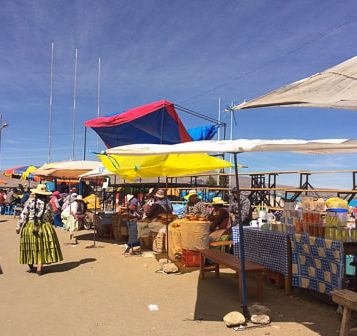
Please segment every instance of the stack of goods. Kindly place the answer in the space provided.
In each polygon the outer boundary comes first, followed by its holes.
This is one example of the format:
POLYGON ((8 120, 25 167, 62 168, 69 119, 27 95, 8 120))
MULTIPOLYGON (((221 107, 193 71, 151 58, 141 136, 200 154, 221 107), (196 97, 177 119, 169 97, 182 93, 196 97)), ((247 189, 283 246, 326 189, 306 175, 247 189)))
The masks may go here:
POLYGON ((179 220, 176 220, 169 224, 168 229, 168 256, 170 260, 173 260, 181 258, 182 254, 182 243, 181 228, 181 224, 179 220))
POLYGON ((324 236, 324 225, 322 215, 325 209, 325 201, 321 198, 315 200, 310 197, 302 197, 301 202, 297 204, 298 203, 292 202, 286 202, 284 206, 284 210, 282 218, 282 224, 287 229, 282 231, 301 233, 306 233, 311 236, 322 237, 324 236))
MULTIPOLYGON (((162 214, 148 223, 149 234, 146 233, 145 237, 150 239, 150 243, 154 252, 161 253, 166 252, 166 226, 178 217, 174 215, 170 214, 162 214)), ((147 245, 147 239, 145 243, 147 245)))
POLYGON ((187 218, 180 220, 181 227, 182 261, 185 266, 192 267, 196 267, 200 265, 200 261, 199 250, 209 248, 209 232, 210 222, 203 217, 192 216, 188 216, 187 218))
POLYGON ((176 216, 171 214, 161 214, 158 218, 154 219, 148 223, 148 227, 150 232, 150 242, 152 246, 153 251, 158 253, 162 253, 166 251, 166 226, 174 220, 176 219, 176 216))
POLYGON ((320 237, 324 237, 328 239, 343 241, 357 241, 357 231, 354 219, 349 219, 349 207, 347 201, 339 198, 329 198, 326 202, 322 199, 315 200, 310 197, 303 197, 301 203, 297 204, 293 202, 285 203, 283 217, 281 218, 284 228, 282 231, 301 233, 306 233, 311 236, 320 237))
POLYGON ((137 225, 138 238, 142 247, 147 248, 151 248, 155 252, 160 253, 165 252, 165 236, 166 228, 164 223, 158 219, 151 220, 138 220, 137 225))
POLYGON ((164 227, 158 232, 154 232, 152 231, 150 232, 151 234, 150 238, 152 242, 152 250, 157 253, 162 253, 166 251, 165 236, 166 238, 166 228, 164 227))
POLYGON ((148 221, 140 220, 137 223, 137 231, 138 239, 140 243, 141 247, 145 248, 149 248, 151 247, 150 236, 150 230, 149 223, 148 221))
MULTIPOLYGON (((298 231, 296 232, 301 232, 300 227, 300 221, 302 217, 302 213, 301 209, 298 208, 296 203, 294 202, 285 202, 284 207, 283 213, 281 217, 281 230, 277 230, 280 231, 293 232, 298 231)), ((276 225, 279 226, 279 223, 276 225)))
POLYGON ((331 198, 326 201, 326 215, 325 222, 326 226, 325 231, 325 237, 329 239, 338 240, 345 242, 348 241, 357 241, 357 232, 355 226, 354 220, 349 221, 349 207, 347 201, 339 198, 331 198))

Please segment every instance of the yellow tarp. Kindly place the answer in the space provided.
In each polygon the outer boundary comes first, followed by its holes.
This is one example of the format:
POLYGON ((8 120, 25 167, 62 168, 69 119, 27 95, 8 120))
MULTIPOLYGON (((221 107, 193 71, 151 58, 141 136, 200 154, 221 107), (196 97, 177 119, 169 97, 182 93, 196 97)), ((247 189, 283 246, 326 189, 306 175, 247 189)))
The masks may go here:
POLYGON ((21 180, 26 180, 28 178, 29 174, 30 174, 37 169, 37 167, 30 165, 22 175, 21 178, 21 180))
POLYGON ((86 204, 88 209, 100 209, 101 207, 99 198, 93 194, 91 194, 83 199, 86 204))
POLYGON ((198 154, 173 154, 159 155, 137 156, 102 155, 98 155, 104 166, 109 170, 125 179, 133 180, 137 178, 144 178, 164 176, 189 176, 194 174, 201 173, 223 168, 231 168, 231 163, 230 162, 214 157, 204 153, 198 154))

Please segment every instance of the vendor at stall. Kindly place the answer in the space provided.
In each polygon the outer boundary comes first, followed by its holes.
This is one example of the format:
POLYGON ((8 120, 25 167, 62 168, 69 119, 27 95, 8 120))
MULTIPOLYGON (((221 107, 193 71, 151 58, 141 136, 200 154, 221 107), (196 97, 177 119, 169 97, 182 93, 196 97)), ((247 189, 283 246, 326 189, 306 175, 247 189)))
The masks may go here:
POLYGON ((154 188, 150 188, 148 192, 144 197, 143 210, 143 219, 147 217, 147 213, 149 212, 152 205, 154 204, 155 200, 155 190, 154 188))
POLYGON ((228 210, 224 206, 224 201, 219 197, 214 197, 212 201, 213 211, 208 215, 208 220, 212 222, 210 225, 210 241, 215 241, 220 240, 222 236, 228 234, 229 225, 230 219, 228 210))
POLYGON ((244 225, 249 225, 250 222, 252 218, 252 210, 250 202, 248 198, 241 192, 235 187, 233 188, 232 188, 229 202, 230 204, 229 211, 232 215, 234 218, 234 225, 232 223, 232 227, 237 224, 235 219, 238 215, 238 210, 239 204, 240 202, 241 211, 241 220, 240 222, 244 225), (240 192, 240 201, 239 203, 238 200, 238 192, 240 192))
POLYGON ((193 215, 202 216, 202 217, 206 216, 206 206, 204 202, 198 197, 197 191, 192 189, 189 192, 185 197, 188 201, 186 205, 186 212, 185 210, 186 215, 193 215))
POLYGON ((170 200, 166 197, 165 192, 163 189, 159 189, 154 195, 155 199, 154 203, 152 204, 146 214, 147 219, 153 219, 158 217, 162 214, 172 214, 173 209, 170 200))
POLYGON ((216 230, 224 229, 224 230, 228 228, 229 220, 229 214, 228 210, 224 207, 225 202, 223 201, 221 197, 214 197, 212 201, 213 210, 212 211, 208 216, 208 220, 212 222, 210 226, 210 232, 212 232, 216 230))

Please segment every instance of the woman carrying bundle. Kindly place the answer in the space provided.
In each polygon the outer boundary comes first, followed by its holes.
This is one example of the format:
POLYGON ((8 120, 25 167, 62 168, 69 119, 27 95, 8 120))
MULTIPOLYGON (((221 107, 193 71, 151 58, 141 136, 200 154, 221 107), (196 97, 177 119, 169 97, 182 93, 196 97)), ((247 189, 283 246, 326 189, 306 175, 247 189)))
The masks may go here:
POLYGON ((35 189, 31 189, 32 193, 30 199, 26 202, 16 227, 16 233, 20 235, 20 255, 19 260, 20 264, 28 264, 30 269, 27 272, 35 272, 39 275, 43 275, 43 265, 62 261, 63 259, 58 239, 55 231, 51 224, 51 220, 50 217, 51 213, 47 203, 48 197, 51 193, 46 191, 46 186, 43 184, 39 184, 35 189), (36 264, 36 270, 34 267, 36 264))

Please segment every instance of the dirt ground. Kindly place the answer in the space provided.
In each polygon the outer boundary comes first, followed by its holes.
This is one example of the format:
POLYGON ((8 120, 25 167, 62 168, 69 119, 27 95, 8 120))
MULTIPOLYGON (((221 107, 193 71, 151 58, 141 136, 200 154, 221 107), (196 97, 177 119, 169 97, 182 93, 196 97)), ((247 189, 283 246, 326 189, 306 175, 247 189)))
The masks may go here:
MULTIPOLYGON (((26 273, 27 266, 18 264, 18 236, 15 232, 16 219, 9 216, 0 216, 0 263, 3 273, 0 277, 0 335, 11 336, 73 335, 77 336, 98 335, 186 335, 231 335, 235 334, 254 335, 294 335, 298 336, 319 335, 333 336, 338 335, 341 316, 336 313, 336 307, 318 300, 310 295, 286 296, 283 290, 267 283, 263 304, 272 309, 272 323, 268 326, 242 331, 236 331, 225 326, 221 318, 228 312, 240 309, 240 299, 237 282, 232 272, 223 269, 221 279, 216 279, 213 274, 207 274, 206 280, 199 280, 197 268, 186 269, 180 275, 167 275, 155 272, 159 267, 158 261, 149 255, 126 257, 122 255, 123 247, 110 241, 98 241, 95 248, 91 248, 93 235, 91 231, 78 231, 79 246, 74 247, 68 243, 68 233, 58 228, 56 230, 60 240, 64 259, 62 263, 46 266, 44 276, 26 273), (159 311, 152 311, 147 307, 151 304, 158 305, 159 311)), ((255 297, 249 297, 249 304, 256 303, 255 297)))

